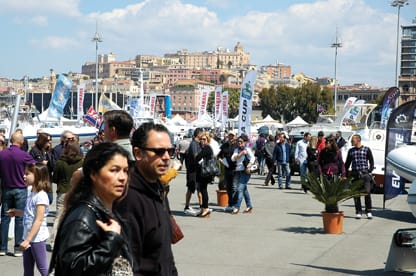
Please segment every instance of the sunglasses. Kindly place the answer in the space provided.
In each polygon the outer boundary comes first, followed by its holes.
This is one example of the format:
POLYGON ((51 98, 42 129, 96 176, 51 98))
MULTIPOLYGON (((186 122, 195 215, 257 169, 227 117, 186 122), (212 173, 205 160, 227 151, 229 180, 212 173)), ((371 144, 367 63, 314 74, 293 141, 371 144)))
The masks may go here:
POLYGON ((65 139, 69 141, 75 141, 75 138, 73 137, 68 137, 70 138, 66 137, 65 139))
POLYGON ((154 153, 159 156, 162 156, 166 153, 164 152, 168 152, 169 156, 173 156, 175 153, 176 149, 173 147, 171 148, 140 148, 143 150, 150 151, 154 153))
POLYGON ((206 142, 207 138, 201 138, 201 140, 205 140, 206 142))

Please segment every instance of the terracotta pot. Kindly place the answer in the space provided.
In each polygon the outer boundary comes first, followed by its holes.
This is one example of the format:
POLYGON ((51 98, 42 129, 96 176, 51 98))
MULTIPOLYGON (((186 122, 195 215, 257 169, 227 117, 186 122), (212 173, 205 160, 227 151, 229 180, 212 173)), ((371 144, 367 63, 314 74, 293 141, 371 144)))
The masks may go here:
POLYGON ((322 215, 324 227, 324 232, 330 234, 341 234, 343 231, 343 223, 344 215, 343 211, 336 213, 332 213, 322 212, 322 215))
POLYGON ((216 190, 217 194, 217 205, 223 207, 227 207, 228 205, 228 195, 226 190, 216 190))

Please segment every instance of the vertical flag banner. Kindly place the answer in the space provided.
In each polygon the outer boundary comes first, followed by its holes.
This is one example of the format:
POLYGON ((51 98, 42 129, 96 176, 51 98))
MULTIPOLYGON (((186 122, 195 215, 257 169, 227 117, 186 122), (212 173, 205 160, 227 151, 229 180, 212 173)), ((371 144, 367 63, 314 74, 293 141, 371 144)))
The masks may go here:
POLYGON ((222 94, 221 105, 221 119, 222 127, 225 128, 228 120, 228 91, 224 91, 222 94))
POLYGON ((63 111, 66 104, 70 96, 70 93, 72 85, 72 81, 68 78, 61 74, 60 74, 56 82, 55 89, 52 95, 51 101, 49 105, 48 112, 48 117, 55 118, 61 118, 63 115, 63 111))
POLYGON ((243 133, 247 134, 250 138, 250 125, 252 109, 252 98, 254 91, 254 85, 256 78, 257 72, 253 70, 247 71, 247 73, 243 81, 242 86, 240 92, 239 117, 238 126, 238 135, 241 135, 243 133))
POLYGON ((200 93, 199 109, 198 114, 198 118, 199 120, 203 118, 206 114, 207 105, 208 103, 209 92, 210 92, 209 88, 203 88, 201 92, 200 93))
POLYGON ((152 93, 150 96, 149 101, 149 105, 150 117, 154 118, 156 106, 156 102, 157 98, 156 94, 152 93))
POLYGON ((214 100, 215 108, 215 119, 216 121, 220 121, 221 112, 221 108, 222 92, 222 86, 216 86, 215 91, 215 96, 214 100))
POLYGON ((165 98, 165 114, 166 118, 171 119, 172 117, 172 112, 171 101, 171 97, 170 95, 166 95, 165 98))
POLYGON ((102 113, 102 114, 109 110, 121 110, 121 108, 114 102, 103 93, 102 93, 100 97, 99 103, 98 112, 102 113))
MULTIPOLYGON (((388 153, 396 148, 401 144, 407 144, 411 142, 412 130, 414 122, 414 113, 416 109, 416 101, 409 101, 393 110, 388 120, 387 127, 386 145, 385 156, 387 157, 388 153)), ((402 192, 404 188, 405 180, 396 173, 388 161, 386 159, 385 164, 384 193, 384 201, 394 198, 402 192)))
POLYGON ((81 121, 84 114, 83 105, 84 101, 85 87, 85 83, 83 83, 79 85, 77 91, 77 121, 79 122, 81 121))
POLYGON ((92 105, 91 105, 88 110, 86 115, 83 118, 84 121, 89 124, 97 128, 101 125, 101 119, 98 113, 94 108, 92 105))
POLYGON ((382 105, 380 128, 384 129, 386 127, 391 110, 390 108, 392 104, 394 104, 396 100, 399 96, 400 92, 399 88, 395 87, 390 87, 386 92, 383 98, 382 105))

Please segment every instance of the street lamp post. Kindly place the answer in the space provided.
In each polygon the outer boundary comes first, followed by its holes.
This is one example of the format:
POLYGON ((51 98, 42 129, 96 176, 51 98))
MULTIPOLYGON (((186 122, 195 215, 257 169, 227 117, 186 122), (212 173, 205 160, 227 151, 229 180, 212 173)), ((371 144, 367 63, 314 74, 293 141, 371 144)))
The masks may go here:
POLYGON ((400 21, 400 8, 404 6, 404 5, 408 5, 408 0, 393 0, 390 6, 397 7, 397 27, 396 34, 397 32, 396 47, 396 54, 395 73, 395 84, 397 88, 398 86, 398 68, 399 48, 399 41, 400 21))
POLYGON ((95 92, 96 96, 95 101, 95 109, 98 109, 98 43, 102 42, 103 40, 99 33, 98 32, 98 23, 96 26, 96 31, 94 36, 92 39, 93 43, 94 41, 96 45, 96 59, 95 78, 95 92))
POLYGON ((334 110, 336 116, 337 110, 337 49, 342 47, 342 45, 339 41, 338 43, 338 35, 336 31, 336 39, 335 43, 331 44, 331 48, 335 48, 335 58, 334 82, 334 110))

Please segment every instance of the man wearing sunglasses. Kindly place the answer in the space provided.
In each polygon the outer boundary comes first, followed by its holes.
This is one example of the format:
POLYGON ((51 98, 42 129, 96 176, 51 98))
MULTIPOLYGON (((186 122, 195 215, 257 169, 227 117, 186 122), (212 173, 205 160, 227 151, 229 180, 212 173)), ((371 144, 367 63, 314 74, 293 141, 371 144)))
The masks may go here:
POLYGON ((165 192, 164 185, 160 182, 159 177, 165 174, 169 168, 171 157, 175 152, 175 148, 172 146, 168 130, 164 125, 151 123, 143 123, 133 134, 131 142, 135 159, 135 166, 130 175, 128 192, 125 198, 115 207, 129 223, 131 236, 130 243, 133 259, 133 270, 135 275, 177 275, 177 270, 175 265, 171 246, 172 238, 172 229, 170 217, 170 209, 168 199, 164 196, 165 192))

